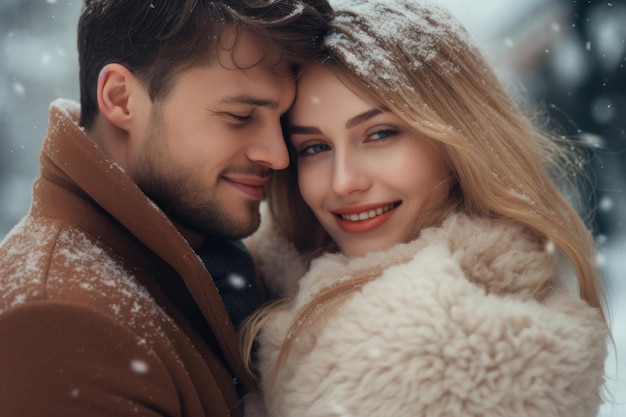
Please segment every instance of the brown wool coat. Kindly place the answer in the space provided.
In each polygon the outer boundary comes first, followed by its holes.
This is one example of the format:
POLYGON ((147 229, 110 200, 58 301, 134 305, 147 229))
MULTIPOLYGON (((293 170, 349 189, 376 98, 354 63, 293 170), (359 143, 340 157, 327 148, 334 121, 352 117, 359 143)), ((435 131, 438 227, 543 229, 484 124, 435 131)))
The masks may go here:
POLYGON ((45 416, 186 416, 239 416, 238 402, 233 376, 244 379, 235 331, 210 275, 192 249, 169 220, 103 152, 77 126, 78 104, 59 99, 50 107, 50 127, 41 152, 41 177, 34 182, 31 211, 7 236, 0 247, 0 416, 22 417, 45 416), (203 332, 191 327, 202 314, 208 323, 203 332), (199 309, 188 309, 194 300, 199 309))

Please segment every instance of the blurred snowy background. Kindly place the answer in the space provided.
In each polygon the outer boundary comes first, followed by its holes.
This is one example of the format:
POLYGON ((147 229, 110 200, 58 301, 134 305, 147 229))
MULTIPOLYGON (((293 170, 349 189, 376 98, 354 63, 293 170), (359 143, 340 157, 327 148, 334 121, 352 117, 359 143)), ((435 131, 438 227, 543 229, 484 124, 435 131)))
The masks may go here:
MULTIPOLYGON (((463 0, 439 0, 463 21, 504 78, 527 99, 545 108, 569 135, 578 136, 593 144, 597 151, 590 170, 596 184, 596 194, 589 196, 589 207, 595 207, 595 233, 599 251, 598 263, 602 266, 615 345, 606 364, 608 401, 599 412, 602 417, 626 417, 626 279, 626 194, 622 190, 626 173, 626 1, 566 0, 483 0, 479 2, 463 0)), ((47 111, 49 103, 59 96, 78 100, 78 75, 75 32, 81 0, 0 0, 0 240, 28 210, 32 181, 38 174, 38 152, 47 127, 47 111)))

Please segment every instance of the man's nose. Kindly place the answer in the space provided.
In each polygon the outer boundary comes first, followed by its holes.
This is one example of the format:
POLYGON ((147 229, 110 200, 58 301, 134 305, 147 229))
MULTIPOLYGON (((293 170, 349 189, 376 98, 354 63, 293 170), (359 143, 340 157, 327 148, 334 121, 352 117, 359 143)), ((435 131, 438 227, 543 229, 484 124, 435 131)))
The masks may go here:
POLYGON ((248 149, 247 154, 248 159, 259 164, 271 169, 278 170, 285 169, 289 164, 289 156, 281 126, 278 120, 257 132, 255 139, 248 149))

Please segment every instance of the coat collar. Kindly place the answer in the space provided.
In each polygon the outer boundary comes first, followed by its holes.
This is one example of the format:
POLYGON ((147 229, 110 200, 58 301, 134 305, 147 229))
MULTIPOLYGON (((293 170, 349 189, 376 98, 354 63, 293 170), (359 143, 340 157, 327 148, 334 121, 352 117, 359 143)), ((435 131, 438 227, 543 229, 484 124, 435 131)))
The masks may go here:
POLYGON ((111 216, 154 253, 177 271, 212 329, 233 372, 245 383, 250 382, 241 359, 236 332, 212 279, 196 254, 166 215, 147 197, 116 163, 109 158, 86 134, 78 124, 80 108, 76 102, 60 99, 50 105, 49 128, 40 156, 42 178, 91 200, 106 213, 111 216))

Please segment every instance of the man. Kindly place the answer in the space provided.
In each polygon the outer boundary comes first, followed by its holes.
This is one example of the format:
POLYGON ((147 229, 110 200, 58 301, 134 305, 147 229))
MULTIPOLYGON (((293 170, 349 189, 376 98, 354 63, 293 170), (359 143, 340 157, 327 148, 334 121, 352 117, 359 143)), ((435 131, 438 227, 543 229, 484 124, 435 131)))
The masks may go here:
POLYGON ((236 240, 252 233, 259 225, 259 202, 264 196, 263 186, 273 170, 285 168, 289 163, 279 120, 295 98, 294 69, 317 53, 331 10, 326 0, 225 1, 179 0, 157 1, 119 0, 86 0, 78 26, 81 105, 59 99, 51 105, 49 130, 41 152, 41 176, 34 183, 31 211, 5 239, 0 248, 0 416, 239 416, 239 398, 251 385, 238 350, 236 324, 254 307, 255 296, 252 266, 236 240))

